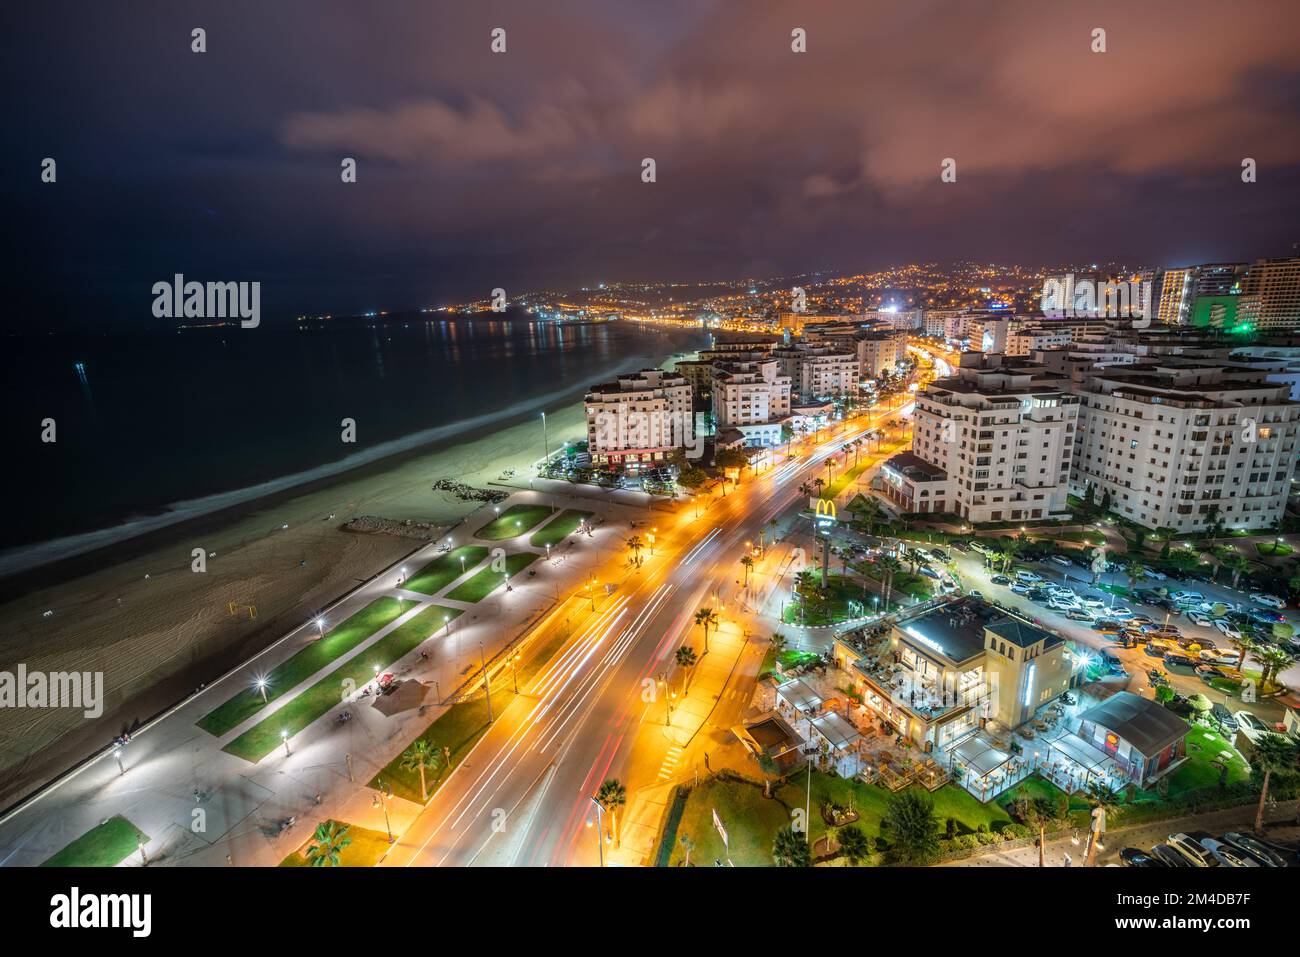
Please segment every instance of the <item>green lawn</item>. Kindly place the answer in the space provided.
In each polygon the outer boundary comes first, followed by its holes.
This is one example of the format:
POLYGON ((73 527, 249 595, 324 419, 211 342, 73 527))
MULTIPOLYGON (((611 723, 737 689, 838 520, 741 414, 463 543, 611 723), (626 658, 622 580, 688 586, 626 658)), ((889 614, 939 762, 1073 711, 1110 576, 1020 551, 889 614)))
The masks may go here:
POLYGON ((462 569, 469 571, 479 564, 488 554, 488 548, 484 546, 463 546, 437 558, 427 564, 407 580, 403 587, 424 594, 433 595, 462 575, 462 569))
POLYGON ((140 841, 148 842, 148 837, 125 818, 119 815, 111 818, 81 836, 45 861, 41 867, 115 867, 133 853, 138 853, 140 841))
MULTIPOLYGON (((787 603, 783 619, 786 623, 812 626, 827 625, 871 612, 872 604, 870 591, 864 600, 862 585, 845 576, 832 574, 828 576, 828 586, 826 594, 814 593, 805 582, 800 584, 801 596, 799 600, 787 603), (851 609, 850 602, 855 603, 851 609)), ((813 587, 820 590, 820 571, 813 571, 813 587)))
POLYGON ((431 635, 444 627, 444 618, 454 619, 462 613, 458 610, 434 605, 422 611, 389 633, 364 652, 345 663, 314 685, 306 689, 277 712, 247 730, 224 747, 224 751, 256 763, 282 744, 282 731, 287 731, 290 739, 340 702, 346 689, 358 690, 374 678, 374 666, 384 670, 410 652, 431 635))
MULTIPOLYGON (((268 703, 286 693, 342 655, 348 652, 415 605, 413 601, 383 597, 374 601, 325 634, 324 638, 312 642, 267 674, 266 694, 268 703)), ((219 738, 265 707, 261 692, 254 685, 241 691, 198 721, 197 726, 219 738)))
MULTIPOLYGON (((449 599, 469 603, 475 603, 486 597, 503 584, 504 578, 503 573, 488 567, 459 585, 445 596, 449 599)), ((505 574, 512 577, 525 569, 540 556, 533 553, 525 552, 508 555, 505 560, 506 570, 505 574)))
POLYGON ((787 648, 779 652, 773 647, 769 647, 766 653, 757 678, 761 680, 767 676, 777 674, 776 664, 779 660, 784 674, 800 666, 819 660, 819 656, 813 653, 787 648))
MULTIPOLYGON (((680 836, 687 833, 695 843, 691 863, 711 867, 715 859, 726 859, 727 853, 711 819, 715 808, 730 836, 730 858, 736 866, 772 866, 772 841, 777 830, 791 823, 793 810, 806 808, 807 774, 800 768, 781 786, 774 787, 774 798, 765 800, 757 771, 753 781, 713 776, 690 790, 676 833, 665 833, 664 840, 674 843, 670 861, 674 867, 685 858, 680 836)), ((824 799, 846 808, 851 805, 859 814, 857 824, 872 842, 882 833, 880 825, 892 795, 887 789, 855 780, 817 773, 812 777, 810 835, 814 844, 834 828, 824 822, 819 810, 824 799)), ((949 816, 955 820, 958 834, 975 832, 981 824, 993 832, 1013 822, 1005 810, 995 803, 983 804, 959 787, 950 785, 928 795, 934 805, 939 834, 943 834, 949 816)))
MULTIPOLYGON (((346 837, 351 839, 351 843, 344 847, 340 853, 340 867, 375 867, 390 848, 386 832, 374 831, 344 822, 336 822, 347 827, 346 837)), ((277 866, 284 867, 310 867, 305 851, 315 842, 310 838, 277 866)))
POLYGON ((842 472, 833 479, 831 483, 822 490, 820 497, 828 500, 833 499, 837 496, 865 470, 870 466, 870 460, 866 458, 860 458, 858 464, 842 472))
POLYGON ((510 507, 476 532, 475 537, 484 540, 495 541, 513 538, 530 530, 539 524, 552 514, 552 509, 546 505, 536 505, 519 504, 510 507))
POLYGON ((1187 791, 1217 786, 1220 779, 1220 772, 1217 766, 1211 763, 1220 752, 1227 750, 1233 755, 1228 763, 1228 784, 1249 779, 1249 773, 1246 762, 1232 747, 1231 743, 1219 733, 1201 725, 1193 725, 1187 739, 1187 761, 1169 775, 1169 797, 1175 797, 1187 791))
POLYGON ((576 530, 583 519, 590 518, 593 512, 571 509, 562 512, 540 530, 531 536, 529 544, 534 547, 544 548, 548 545, 554 547, 570 535, 576 530))
MULTIPOLYGON (((451 748, 451 766, 456 767, 488 729, 486 697, 480 696, 453 705, 428 726, 422 734, 407 745, 422 739, 428 742, 437 754, 437 768, 426 768, 426 783, 430 797, 436 792, 449 772, 444 765, 444 747, 451 748)), ((391 786, 394 795, 420 804, 420 783, 418 770, 407 770, 401 767, 402 755, 398 754, 368 782, 370 787, 391 786)), ((493 712, 497 714, 509 704, 512 697, 508 688, 503 695, 493 688, 493 712)))
POLYGON ((1262 556, 1274 557, 1291 555, 1293 549, 1286 542, 1281 543, 1256 543, 1257 552, 1262 556))

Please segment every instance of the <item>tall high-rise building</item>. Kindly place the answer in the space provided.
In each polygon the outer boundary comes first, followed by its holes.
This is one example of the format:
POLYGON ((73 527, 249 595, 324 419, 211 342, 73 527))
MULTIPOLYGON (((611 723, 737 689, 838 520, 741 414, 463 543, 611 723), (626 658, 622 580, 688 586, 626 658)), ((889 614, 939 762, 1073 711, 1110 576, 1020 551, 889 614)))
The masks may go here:
POLYGON ((1241 300, 1238 309, 1238 324, 1253 331, 1269 332, 1300 329, 1300 257, 1260 260, 1252 263, 1241 285, 1241 300))
POLYGON ((672 450, 693 444, 695 437, 691 387, 684 377, 658 369, 645 369, 640 372, 619 376, 617 381, 593 386, 585 398, 589 450, 593 465, 623 467, 634 470, 663 461, 672 450))

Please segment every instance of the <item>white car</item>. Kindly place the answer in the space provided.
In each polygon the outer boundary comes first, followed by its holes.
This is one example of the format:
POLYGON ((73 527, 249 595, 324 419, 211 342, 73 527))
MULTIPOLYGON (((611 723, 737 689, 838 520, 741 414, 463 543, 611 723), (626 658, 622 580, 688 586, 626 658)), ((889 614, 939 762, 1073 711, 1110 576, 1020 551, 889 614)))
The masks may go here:
POLYGON ((971 549, 981 554, 986 554, 989 552, 989 548, 978 540, 972 540, 969 544, 971 549))
POLYGON ((1240 732, 1253 744, 1257 743, 1262 736, 1272 733, 1265 723, 1252 713, 1243 710, 1234 713, 1233 717, 1236 721, 1240 732))
POLYGON ((1103 599, 1092 596, 1086 596, 1081 599, 1081 603, 1084 607, 1091 608, 1104 608, 1106 603, 1103 599))
POLYGON ((1048 607, 1054 610, 1061 611, 1067 611, 1079 608, 1077 602, 1054 597, 1048 600, 1048 607))
POLYGON ((1167 576, 1163 573, 1152 569, 1144 565, 1142 569, 1145 578, 1147 578, 1159 581, 1163 581, 1167 579, 1167 576))
POLYGON ((1221 619, 1214 621, 1214 627, 1222 634, 1226 637, 1232 639, 1239 639, 1242 635, 1241 631, 1232 623, 1226 620, 1221 619))
POLYGON ((1043 580, 1039 575, 1031 571, 1024 569, 1017 569, 1015 572, 1015 578, 1020 581, 1025 583, 1034 582, 1039 582, 1043 580))
POLYGON ((1190 603, 1194 602, 1198 603, 1204 601, 1204 597, 1200 593, 1180 590, 1171 593, 1169 597, 1173 601, 1177 603, 1190 603))
POLYGON ((1060 555, 1053 555, 1048 560, 1058 565, 1065 567, 1070 567, 1074 564, 1067 558, 1060 555))
POLYGON ((1106 617, 1119 621, 1125 621, 1134 617, 1134 613, 1130 610, 1122 606, 1109 609, 1106 613, 1106 617))
POLYGON ((1207 615, 1200 611, 1195 610, 1187 611, 1187 616, 1194 624, 1208 627, 1213 625, 1213 619, 1207 615))
POLYGON ((1252 599, 1255 603, 1279 610, 1285 608, 1285 602, 1281 599, 1271 595, 1262 594, 1252 595, 1252 599))

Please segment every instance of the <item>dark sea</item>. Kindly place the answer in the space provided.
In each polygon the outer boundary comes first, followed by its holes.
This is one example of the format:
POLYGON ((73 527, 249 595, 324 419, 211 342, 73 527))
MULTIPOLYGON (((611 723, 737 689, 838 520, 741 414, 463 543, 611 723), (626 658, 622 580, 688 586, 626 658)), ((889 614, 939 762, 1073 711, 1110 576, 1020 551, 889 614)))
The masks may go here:
POLYGON ((589 386, 640 355, 655 364, 676 353, 694 351, 706 342, 704 333, 627 322, 557 323, 526 318, 433 318, 417 314, 408 319, 337 320, 284 330, 224 328, 106 337, 6 337, 3 360, 8 503, 0 529, 0 574, 8 574, 129 533, 228 507, 411 449, 453 443, 458 434, 570 404, 589 386), (357 443, 343 444, 341 419, 356 420, 357 443), (57 442, 41 442, 45 419, 54 419, 57 442))

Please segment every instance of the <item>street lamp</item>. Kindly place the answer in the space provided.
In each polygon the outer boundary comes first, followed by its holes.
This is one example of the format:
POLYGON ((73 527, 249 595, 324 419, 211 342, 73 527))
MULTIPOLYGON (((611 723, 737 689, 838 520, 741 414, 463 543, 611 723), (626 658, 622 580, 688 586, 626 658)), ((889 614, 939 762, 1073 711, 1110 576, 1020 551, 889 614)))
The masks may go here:
POLYGON ((465 557, 463 554, 459 556, 460 563, 461 565, 462 575, 464 574, 466 569, 465 566, 465 557))
POLYGON ((122 750, 121 746, 115 746, 112 752, 119 768, 119 774, 124 776, 124 767, 121 755, 122 755, 122 750))
POLYGON ((448 615, 444 615, 444 627, 447 635, 450 635, 451 632, 450 627, 450 618, 448 615))
MULTIPOLYGON (((603 816, 606 810, 601 802, 595 796, 589 797, 596 810, 597 841, 599 854, 599 866, 604 867, 603 847, 604 839, 603 816)), ((589 818, 586 826, 591 827, 592 823, 589 818)))
POLYGON ((325 623, 323 617, 317 616, 315 620, 315 623, 318 629, 318 638, 323 638, 323 629, 325 623))
POLYGON ((518 695, 519 691, 517 675, 517 668, 522 656, 520 652, 517 652, 511 657, 510 661, 512 672, 514 694, 518 695))
POLYGON ((282 729, 281 734, 282 741, 285 749, 286 757, 289 757, 291 753, 289 745, 289 734, 287 729, 282 729))
POLYGON ((268 680, 264 677, 259 677, 255 680, 255 685, 261 694, 264 704, 268 704, 267 690, 268 680))
POLYGON ((380 788, 372 798, 372 808, 382 808, 384 816, 387 835, 387 840, 389 844, 394 843, 394 839, 389 818, 387 806, 387 801, 390 796, 384 789, 384 785, 380 781, 380 788))

